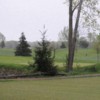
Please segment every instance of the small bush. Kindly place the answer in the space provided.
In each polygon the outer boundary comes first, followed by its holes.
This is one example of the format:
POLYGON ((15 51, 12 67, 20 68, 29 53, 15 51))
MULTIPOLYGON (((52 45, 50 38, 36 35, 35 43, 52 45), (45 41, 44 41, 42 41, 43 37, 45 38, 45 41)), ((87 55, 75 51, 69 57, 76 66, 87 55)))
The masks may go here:
POLYGON ((92 67, 86 67, 85 66, 84 71, 94 72, 97 72, 97 70, 95 66, 90 66, 92 67))
POLYGON ((82 67, 77 66, 79 67, 74 68, 73 74, 83 74, 96 73, 100 72, 100 63, 99 65, 97 64, 95 65, 82 67))

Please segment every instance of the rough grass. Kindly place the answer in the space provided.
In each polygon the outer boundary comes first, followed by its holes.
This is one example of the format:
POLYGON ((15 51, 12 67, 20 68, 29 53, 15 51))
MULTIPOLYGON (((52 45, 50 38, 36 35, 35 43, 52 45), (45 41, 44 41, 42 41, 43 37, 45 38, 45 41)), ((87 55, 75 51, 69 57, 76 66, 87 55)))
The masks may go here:
POLYGON ((1 64, 0 62, 0 77, 6 77, 10 75, 11 76, 18 75, 22 75, 30 73, 31 71, 28 66, 29 65, 25 65, 13 64, 1 64))
POLYGON ((0 100, 100 100, 100 78, 98 77, 94 77, 96 78, 83 78, 67 79, 51 79, 53 80, 45 79, 47 80, 42 79, 38 79, 28 80, 30 79, 24 80, 19 80, 21 79, 15 80, 0 80, 0 100))

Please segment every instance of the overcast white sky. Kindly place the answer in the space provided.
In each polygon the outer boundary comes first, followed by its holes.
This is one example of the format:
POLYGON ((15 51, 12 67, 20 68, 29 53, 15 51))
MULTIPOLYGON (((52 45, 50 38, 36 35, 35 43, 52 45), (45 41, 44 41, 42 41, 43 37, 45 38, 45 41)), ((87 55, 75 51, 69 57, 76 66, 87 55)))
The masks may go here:
POLYGON ((0 32, 4 34, 6 38, 6 40, 19 40, 19 39, 21 32, 24 32, 28 41, 35 41, 40 40, 41 36, 41 32, 40 34, 39 30, 43 30, 43 26, 45 23, 46 29, 48 29, 47 36, 47 38, 50 40, 58 40, 58 33, 62 30, 65 25, 66 27, 68 23, 67 19, 68 15, 68 9, 66 5, 64 4, 63 4, 65 0, 0 0, 0 32))

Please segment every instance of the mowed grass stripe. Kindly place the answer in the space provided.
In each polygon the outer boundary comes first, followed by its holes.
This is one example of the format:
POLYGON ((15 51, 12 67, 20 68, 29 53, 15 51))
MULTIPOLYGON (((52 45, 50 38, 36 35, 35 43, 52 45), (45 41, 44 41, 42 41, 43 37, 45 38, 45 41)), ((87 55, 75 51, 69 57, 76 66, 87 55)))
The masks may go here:
POLYGON ((0 100, 100 100, 100 78, 98 77, 94 78, 83 78, 67 79, 63 79, 47 80, 15 80, 8 80, 0 81, 0 100))

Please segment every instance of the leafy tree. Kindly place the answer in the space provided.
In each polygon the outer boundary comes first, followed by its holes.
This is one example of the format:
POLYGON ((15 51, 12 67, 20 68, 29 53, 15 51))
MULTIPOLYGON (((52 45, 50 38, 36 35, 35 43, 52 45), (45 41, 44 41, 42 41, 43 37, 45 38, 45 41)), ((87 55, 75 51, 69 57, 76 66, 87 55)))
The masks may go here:
POLYGON ((64 27, 63 30, 62 29, 59 33, 59 40, 61 43, 60 49, 61 48, 66 48, 68 44, 68 30, 69 32, 68 28, 64 27))
MULTIPOLYGON (((52 52, 53 50, 50 46, 50 42, 46 40, 46 39, 45 35, 47 31, 43 31, 45 32, 42 32, 42 37, 43 35, 42 40, 41 42, 38 42, 38 45, 35 49, 34 65, 34 66, 36 69, 36 71, 42 72, 44 74, 51 75, 55 75, 57 72, 56 66, 54 66, 54 55, 52 58, 52 52)), ((55 51, 54 54, 55 56, 55 51)))
POLYGON ((81 37, 79 41, 79 46, 82 48, 87 48, 89 46, 89 42, 87 41, 85 37, 81 37))
POLYGON ((31 56, 32 50, 31 52, 30 45, 27 43, 24 33, 21 33, 21 35, 18 46, 16 47, 15 56, 31 56))
POLYGON ((93 47, 93 42, 94 42, 96 38, 96 34, 94 33, 89 32, 87 36, 89 43, 89 47, 93 47))
POLYGON ((0 34, 0 47, 3 48, 5 47, 5 37, 1 32, 0 34))
POLYGON ((6 41, 5 46, 7 48, 17 49, 16 48, 18 44, 18 41, 14 41, 13 40, 9 41, 6 41))
POLYGON ((66 48, 66 42, 62 42, 60 48, 66 48))
POLYGON ((60 31, 59 36, 59 40, 62 41, 68 41, 68 32, 69 32, 68 28, 64 27, 63 30, 60 31))
POLYGON ((1 48, 4 48, 5 46, 5 41, 3 39, 0 44, 1 48))

